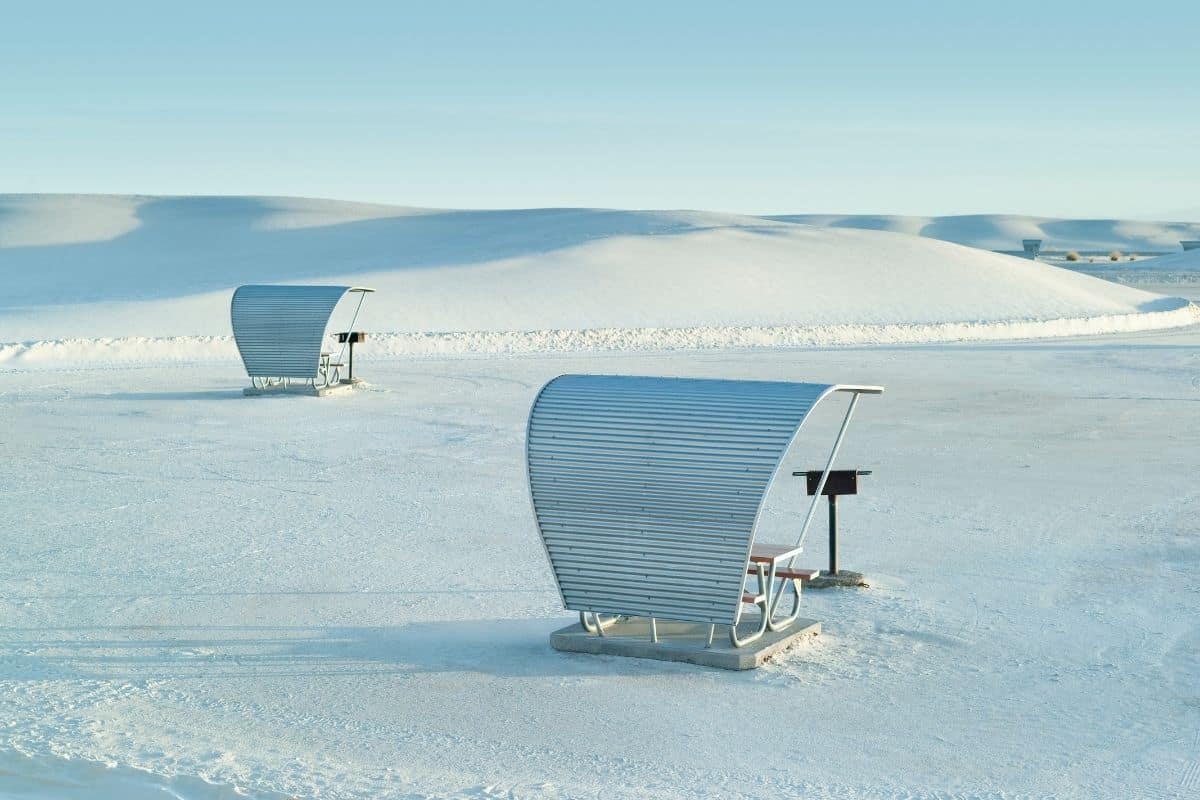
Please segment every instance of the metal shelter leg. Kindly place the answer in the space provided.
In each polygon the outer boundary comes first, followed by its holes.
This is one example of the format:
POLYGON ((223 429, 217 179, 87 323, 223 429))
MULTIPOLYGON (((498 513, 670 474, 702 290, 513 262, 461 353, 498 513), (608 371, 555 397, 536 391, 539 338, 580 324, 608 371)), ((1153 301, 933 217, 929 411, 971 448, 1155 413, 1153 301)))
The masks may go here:
MULTIPOLYGON (((857 391, 853 394, 830 454, 803 522, 796 545, 798 548, 802 546, 815 512, 829 475, 841 446, 860 395, 857 391)), ((797 556, 793 556, 788 563, 789 568, 793 567, 797 556)))
POLYGON ((744 638, 738 638, 737 625, 740 620, 742 607, 745 603, 740 604, 734 622, 729 629, 730 642, 736 648, 742 647, 759 639, 766 633, 770 618, 769 599, 769 586, 767 582, 765 568, 760 562, 757 566, 758 590, 754 604, 760 608, 761 616, 760 625, 755 632, 744 638))
POLYGON ((584 630, 595 635, 603 636, 605 629, 610 627, 618 621, 619 617, 615 616, 609 620, 605 621, 598 612, 592 612, 595 623, 589 623, 587 616, 588 612, 580 612, 580 623, 584 630))
POLYGON ((799 618, 801 606, 801 586, 800 581, 793 579, 782 580, 778 589, 772 598, 768 626, 768 630, 775 632, 784 630, 799 618), (778 620, 775 616, 782 601, 784 594, 788 592, 788 584, 791 584, 790 588, 793 599, 793 607, 789 615, 778 620))

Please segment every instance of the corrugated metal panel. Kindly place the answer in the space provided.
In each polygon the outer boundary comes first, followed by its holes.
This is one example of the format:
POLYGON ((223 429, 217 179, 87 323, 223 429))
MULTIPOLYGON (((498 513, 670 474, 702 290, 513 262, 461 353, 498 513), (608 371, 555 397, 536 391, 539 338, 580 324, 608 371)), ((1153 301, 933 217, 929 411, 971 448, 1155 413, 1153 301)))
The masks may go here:
POLYGON ((531 496, 539 527, 566 609, 724 624, 732 623, 737 612, 758 510, 786 450, 811 408, 835 386, 816 384, 644 377, 567 375, 545 385, 532 408, 527 435, 527 459, 531 496))
POLYGON ((234 338, 249 377, 315 378, 326 327, 333 310, 350 286, 307 286, 247 285, 236 289, 231 304, 231 320, 234 338))

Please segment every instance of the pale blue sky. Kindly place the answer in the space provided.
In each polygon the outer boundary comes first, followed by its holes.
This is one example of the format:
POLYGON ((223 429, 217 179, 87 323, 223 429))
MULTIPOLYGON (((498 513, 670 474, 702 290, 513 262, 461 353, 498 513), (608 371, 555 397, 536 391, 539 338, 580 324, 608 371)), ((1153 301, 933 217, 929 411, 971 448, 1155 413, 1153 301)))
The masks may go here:
POLYGON ((0 191, 303 195, 446 207, 588 206, 713 209, 756 213, 837 212, 925 214, 1003 212, 1072 216, 1200 216, 1200 14, 1195 3, 622 3, 263 3, 127 3, 29 3, 0 23, 0 191))

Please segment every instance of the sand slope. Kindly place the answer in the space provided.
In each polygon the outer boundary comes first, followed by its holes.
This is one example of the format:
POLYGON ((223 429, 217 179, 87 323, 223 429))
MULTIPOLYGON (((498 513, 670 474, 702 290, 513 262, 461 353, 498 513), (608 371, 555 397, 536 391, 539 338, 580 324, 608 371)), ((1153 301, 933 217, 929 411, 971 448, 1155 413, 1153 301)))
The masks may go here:
POLYGON ((377 287, 360 325, 382 336, 376 352, 571 349, 608 349, 997 338, 1144 329, 1194 322, 1187 303, 1029 261, 920 237, 884 232, 819 227, 710 212, 573 209, 443 211, 288 198, 7 196, 0 199, 0 342, 24 343, 0 352, 0 361, 29 354, 31 342, 45 355, 92 357, 97 339, 111 339, 135 358, 231 353, 227 337, 229 295, 238 284, 257 282, 346 282, 377 287), (429 346, 430 337, 454 340, 429 346))

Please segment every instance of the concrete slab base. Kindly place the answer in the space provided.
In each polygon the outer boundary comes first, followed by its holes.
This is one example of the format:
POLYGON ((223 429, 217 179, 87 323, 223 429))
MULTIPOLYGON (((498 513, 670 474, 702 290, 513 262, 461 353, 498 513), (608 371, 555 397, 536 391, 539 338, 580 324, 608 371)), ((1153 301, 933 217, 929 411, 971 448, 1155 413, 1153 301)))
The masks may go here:
POLYGON ((294 395, 319 397, 338 392, 342 392, 351 389, 356 384, 360 383, 361 379, 355 379, 354 383, 342 382, 321 387, 315 387, 305 384, 296 384, 285 386, 272 386, 260 388, 254 387, 247 387, 243 389, 243 396, 273 396, 294 395))
MULTIPOLYGON (((622 619, 606 629, 603 637, 588 633, 577 623, 554 632, 550 637, 551 646, 558 651, 619 656, 681 662, 732 670, 745 670, 759 667, 773 656, 820 632, 820 622, 801 618, 784 631, 767 633, 757 641, 740 648, 734 648, 729 641, 727 627, 718 624, 712 647, 705 648, 710 626, 703 624, 658 620, 657 625, 659 642, 649 642, 649 620, 644 618, 631 617, 622 619)), ((739 625, 739 635, 748 635, 757 629, 757 619, 750 619, 739 625)))
POLYGON ((805 588, 822 589, 838 587, 865 588, 869 586, 865 581, 862 573, 844 570, 839 570, 837 575, 823 573, 805 583, 805 588))

